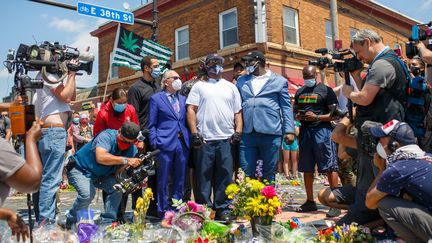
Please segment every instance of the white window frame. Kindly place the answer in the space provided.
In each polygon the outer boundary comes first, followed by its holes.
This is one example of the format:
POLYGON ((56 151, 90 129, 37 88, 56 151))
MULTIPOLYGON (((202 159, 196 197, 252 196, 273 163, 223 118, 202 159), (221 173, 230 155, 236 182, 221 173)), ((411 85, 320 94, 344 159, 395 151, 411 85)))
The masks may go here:
MULTIPOLYGON (((175 30, 175 45, 176 61, 189 60, 190 58, 190 47, 189 43, 190 39, 189 25, 187 25, 182 27, 181 27, 175 30), (178 36, 179 32, 183 31, 186 30, 188 31, 188 39, 187 44, 189 47, 189 52, 187 56, 188 57, 186 57, 179 59, 179 55, 178 57, 179 51, 178 52, 179 43, 178 36)), ((187 43, 181 43, 181 45, 185 45, 187 43)))
POLYGON ((283 14, 282 12, 283 18, 283 35, 284 43, 290 45, 300 46, 299 30, 298 15, 298 10, 287 6, 283 6, 283 10, 282 8, 283 14), (286 41, 285 38, 285 22, 286 14, 285 16, 286 10, 290 10, 290 11, 294 12, 294 14, 295 26, 288 26, 287 24, 287 27, 296 29, 296 42, 298 43, 291 43, 286 41))
POLYGON ((326 48, 329 50, 333 50, 334 48, 333 34, 331 23, 331 21, 326 19, 324 21, 325 28, 325 32, 326 48), (329 23, 330 31, 330 36, 327 35, 327 26, 329 23), (331 46, 329 48, 327 45, 327 41, 329 38, 331 42, 331 46))
POLYGON ((111 66, 110 69, 110 74, 109 72, 110 78, 110 79, 114 79, 119 78, 119 66, 114 66, 112 62, 113 61, 113 57, 114 53, 113 50, 110 54, 110 58, 109 62, 111 66), (117 75, 118 76, 113 76, 113 72, 115 68, 117 75))
POLYGON ((238 12, 236 7, 229 9, 220 13, 219 14, 219 29, 220 45, 220 49, 224 49, 237 46, 239 45, 239 39, 238 20, 238 12), (237 32, 237 43, 232 44, 227 46, 224 46, 223 39, 223 16, 230 13, 235 11, 236 15, 236 19, 237 25, 236 24, 237 32))

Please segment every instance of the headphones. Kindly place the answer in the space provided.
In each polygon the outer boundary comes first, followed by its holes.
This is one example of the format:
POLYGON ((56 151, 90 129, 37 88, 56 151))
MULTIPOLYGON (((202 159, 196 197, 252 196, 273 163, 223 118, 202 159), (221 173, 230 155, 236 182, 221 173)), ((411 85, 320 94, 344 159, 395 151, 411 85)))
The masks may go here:
POLYGON ((398 123, 397 123, 395 127, 389 134, 390 138, 390 142, 389 143, 387 146, 387 147, 392 153, 396 151, 398 144, 398 143, 391 135, 392 133, 396 133, 398 129, 399 129, 401 125, 408 124, 404 122, 400 122, 398 123))

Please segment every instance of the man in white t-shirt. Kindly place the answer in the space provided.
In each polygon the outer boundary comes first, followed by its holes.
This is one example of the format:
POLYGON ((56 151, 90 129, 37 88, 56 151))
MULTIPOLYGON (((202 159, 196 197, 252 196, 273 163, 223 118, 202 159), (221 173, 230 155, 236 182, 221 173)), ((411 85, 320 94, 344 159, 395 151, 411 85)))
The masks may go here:
POLYGON ((208 76, 208 80, 196 83, 192 88, 186 102, 188 106, 187 111, 187 117, 188 123, 192 136, 192 146, 196 148, 195 165, 197 188, 195 195, 197 203, 208 205, 216 210, 216 218, 227 221, 229 218, 229 202, 225 192, 226 187, 232 182, 233 168, 233 160, 231 152, 231 144, 238 144, 241 139, 242 128, 241 103, 240 95, 235 85, 228 81, 222 78, 223 66, 224 59, 216 54, 209 54, 205 61, 205 66, 208 76), (214 194, 214 202, 211 201, 212 190, 214 194))
MULTIPOLYGON (((42 177, 39 192, 33 194, 34 205, 36 220, 39 224, 54 224, 56 216, 56 193, 60 185, 62 173, 65 150, 67 139, 67 134, 65 128, 69 119, 70 113, 69 103, 75 99, 76 91, 75 72, 69 70, 66 83, 61 82, 57 82, 58 76, 54 74, 47 73, 46 75, 38 74, 37 79, 44 79, 44 87, 36 91, 33 101, 35 106, 35 112, 42 126, 42 136, 38 144, 40 154, 43 166, 42 177)), ((79 61, 73 60, 70 64, 76 65, 79 61)))

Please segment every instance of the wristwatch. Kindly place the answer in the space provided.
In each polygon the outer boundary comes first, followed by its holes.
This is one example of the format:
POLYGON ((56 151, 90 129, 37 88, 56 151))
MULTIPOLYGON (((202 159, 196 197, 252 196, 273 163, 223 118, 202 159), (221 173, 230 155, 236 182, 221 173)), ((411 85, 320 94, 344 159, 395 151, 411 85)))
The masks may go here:
POLYGON ((316 121, 320 121, 319 115, 316 115, 316 121))
POLYGON ((128 163, 128 159, 125 157, 123 157, 122 160, 122 164, 125 165, 128 163))

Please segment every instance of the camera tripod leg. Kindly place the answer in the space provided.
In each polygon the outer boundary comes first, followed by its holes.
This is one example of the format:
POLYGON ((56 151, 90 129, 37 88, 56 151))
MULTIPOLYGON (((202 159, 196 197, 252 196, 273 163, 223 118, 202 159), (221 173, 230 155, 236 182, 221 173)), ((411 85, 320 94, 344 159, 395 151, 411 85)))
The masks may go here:
POLYGON ((33 242, 32 232, 33 228, 32 215, 31 208, 33 204, 31 197, 31 194, 27 194, 27 203, 28 209, 29 225, 29 235, 30 243, 34 243, 33 242))

